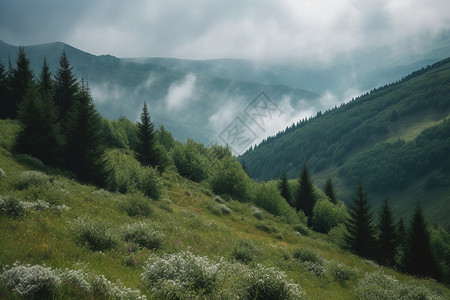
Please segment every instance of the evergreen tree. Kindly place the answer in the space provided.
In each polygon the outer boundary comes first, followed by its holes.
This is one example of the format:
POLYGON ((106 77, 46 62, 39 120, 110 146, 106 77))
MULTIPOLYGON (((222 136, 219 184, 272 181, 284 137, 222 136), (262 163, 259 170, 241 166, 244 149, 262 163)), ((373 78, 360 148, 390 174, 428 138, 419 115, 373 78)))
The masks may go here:
POLYGON ((432 254, 429 235, 426 222, 423 216, 421 207, 418 205, 413 216, 408 232, 404 260, 404 270, 410 274, 420 276, 430 276, 436 278, 439 276, 439 271, 435 260, 432 254))
POLYGON ((304 164, 302 172, 299 178, 299 189, 298 194, 296 200, 296 207, 297 211, 302 210, 308 218, 308 225, 311 225, 312 214, 313 208, 316 202, 315 197, 313 193, 313 188, 312 184, 306 164, 304 164))
POLYGON ((137 123, 138 129, 138 139, 139 137, 137 148, 137 158, 140 163, 144 166, 149 166, 156 167, 158 164, 158 154, 156 153, 155 138, 154 126, 150 118, 146 103, 144 103, 143 110, 140 118, 140 122, 137 123))
POLYGON ((289 188, 287 176, 285 171, 284 170, 279 180, 278 187, 279 190, 282 197, 291 205, 292 205, 291 201, 291 196, 289 188))
POLYGON ((345 239, 348 250, 349 249, 356 254, 363 257, 370 258, 373 256, 372 250, 374 245, 374 232, 372 216, 368 202, 367 194, 363 190, 362 184, 359 184, 357 188, 356 195, 351 206, 349 206, 348 213, 349 211, 349 216, 346 221, 347 234, 345 234, 345 239))
POLYGON ((397 240, 396 235, 396 229, 394 223, 392 214, 387 198, 385 198, 382 205, 379 216, 378 228, 380 233, 378 240, 378 250, 377 257, 380 263, 384 265, 391 266, 393 265, 396 252, 396 244, 397 240))
POLYGON ((69 62, 67 57, 65 51, 63 50, 59 63, 59 67, 55 75, 55 87, 54 102, 56 106, 58 115, 58 121, 60 122, 61 126, 63 132, 67 132, 67 126, 69 119, 68 113, 71 111, 72 107, 76 101, 77 96, 79 93, 78 82, 73 72, 73 69, 69 62))
POLYGON ((395 262, 396 266, 400 269, 404 269, 403 263, 404 261, 404 256, 406 245, 407 236, 406 229, 404 225, 404 223, 403 218, 400 218, 400 219, 396 226, 396 249, 395 262))
POLYGON ((2 119, 6 118, 7 106, 8 91, 7 86, 7 75, 5 66, 1 61, 0 64, 0 113, 0 119, 2 119))
POLYGON ((30 68, 30 63, 28 58, 27 58, 23 47, 20 46, 18 56, 16 62, 16 69, 9 69, 12 73, 11 84, 11 95, 6 100, 6 112, 5 114, 7 118, 17 118, 18 114, 18 108, 24 97, 30 84, 33 84, 33 74, 30 68))
POLYGON ((81 87, 76 100, 69 113, 69 123, 67 135, 67 141, 65 149, 65 153, 67 165, 70 170, 75 173, 80 180, 93 183, 99 185, 104 185, 106 174, 106 162, 104 158, 104 149, 102 125, 102 120, 93 103, 88 84, 82 80, 81 87))
POLYGON ((40 94, 53 104, 52 106, 55 106, 53 101, 54 87, 54 83, 51 77, 51 73, 46 59, 44 56, 43 65, 38 80, 38 89, 40 94))
POLYGON ((332 183, 331 177, 328 177, 327 181, 326 181, 324 189, 324 193, 326 194, 332 203, 337 204, 337 198, 334 189, 333 181, 332 183))

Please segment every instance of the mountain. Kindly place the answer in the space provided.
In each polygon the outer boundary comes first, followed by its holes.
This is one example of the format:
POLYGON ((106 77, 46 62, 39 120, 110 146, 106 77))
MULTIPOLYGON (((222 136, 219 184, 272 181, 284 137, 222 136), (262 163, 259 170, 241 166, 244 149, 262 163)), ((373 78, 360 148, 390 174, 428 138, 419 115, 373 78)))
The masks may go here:
MULTIPOLYGON (((308 110, 313 111, 326 109, 324 103, 317 101, 320 95, 306 90, 278 84, 268 84, 193 73, 188 70, 184 71, 176 70, 151 62, 121 59, 108 55, 96 56, 82 51, 60 42, 23 47, 30 61, 34 75, 39 73, 45 56, 52 72, 57 69, 60 55, 64 49, 76 75, 87 77, 96 106, 104 117, 115 120, 122 115, 134 121, 139 116, 144 100, 148 103, 151 117, 157 126, 164 124, 180 141, 190 138, 206 143, 220 142, 218 135, 238 116, 246 123, 250 122, 244 111, 261 92, 265 92, 282 111, 293 111, 308 110)), ((0 41, 0 61, 7 65, 9 60, 14 64, 19 48, 0 41)), ((284 127, 287 123, 281 119, 273 133, 284 127)), ((288 117, 289 121, 293 118, 298 119, 298 115, 288 117)))
POLYGON ((450 107, 450 59, 446 59, 411 74, 398 82, 375 89, 356 99, 324 113, 318 113, 315 117, 300 122, 273 137, 268 138, 259 145, 240 156, 240 161, 244 164, 249 175, 259 180, 268 180, 277 178, 284 170, 291 179, 299 176, 302 165, 306 163, 310 169, 316 185, 322 186, 330 175, 338 187, 338 195, 345 203, 351 200, 355 186, 361 181, 368 191, 375 209, 386 195, 392 202, 397 217, 408 215, 419 201, 422 205, 428 218, 449 228, 450 200, 450 123, 449 119, 450 107))
MULTIPOLYGON (((167 168, 159 178, 162 190, 160 200, 152 199, 133 189, 126 193, 112 192, 74 180, 67 172, 46 166, 35 158, 10 152, 15 135, 19 129, 19 121, 0 120, 0 225, 2 237, 0 245, 0 299, 237 299, 385 299, 387 287, 390 299, 450 299, 450 289, 437 281, 409 276, 359 257, 341 249, 337 241, 343 240, 343 234, 321 234, 308 230, 293 211, 294 222, 286 217, 275 216, 252 203, 229 200, 215 196, 208 184, 193 182, 179 175, 175 168, 167 168)), ((124 149, 109 149, 108 154, 121 162, 121 176, 138 176, 126 173, 128 168, 138 171, 143 169, 130 153, 124 149)), ((447 241, 438 245, 445 245, 445 251, 450 247, 447 241)), ((265 189, 270 189, 269 184, 260 184, 265 189)))

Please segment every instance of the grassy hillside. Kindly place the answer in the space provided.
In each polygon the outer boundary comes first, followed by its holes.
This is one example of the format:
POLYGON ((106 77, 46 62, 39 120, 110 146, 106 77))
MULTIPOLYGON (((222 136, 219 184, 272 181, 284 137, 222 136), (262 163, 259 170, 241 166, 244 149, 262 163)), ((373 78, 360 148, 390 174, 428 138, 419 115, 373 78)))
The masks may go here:
POLYGON ((278 177, 284 169, 291 178, 297 177, 304 162, 310 167, 316 183, 321 186, 329 175, 337 182, 339 198, 348 202, 357 183, 361 181, 367 186, 374 205, 387 195, 394 204, 397 216, 408 214, 418 201, 422 202, 426 210, 426 214, 430 220, 449 226, 449 197, 448 170, 450 148, 449 143, 449 123, 446 121, 450 112, 450 60, 448 59, 416 72, 397 83, 376 89, 346 104, 325 113, 320 113, 314 118, 299 123, 274 137, 269 138, 254 149, 242 155, 239 159, 245 164, 250 176, 262 180, 266 180, 278 177))
MULTIPOLYGON (((298 89, 278 84, 266 84, 203 74, 195 74, 187 70, 175 70, 154 63, 141 60, 126 60, 107 55, 97 56, 87 53, 63 43, 58 42, 49 44, 24 47, 25 52, 30 61, 30 66, 35 75, 39 74, 45 56, 53 74, 58 67, 61 54, 64 49, 77 78, 87 77, 97 109, 104 117, 112 120, 124 116, 131 120, 135 121, 145 100, 148 104, 153 121, 158 125, 162 124, 174 134, 175 138, 185 141, 188 137, 206 143, 216 139, 218 134, 238 115, 245 119, 244 108, 250 104, 260 92, 265 91, 279 106, 283 99, 289 98, 289 105, 296 109, 308 109, 317 110, 324 109, 323 104, 315 100, 319 98, 318 94, 302 89, 298 89), (214 115, 219 115, 223 125, 211 119, 214 115), (227 112, 221 113, 223 108, 227 108, 227 112), (224 115, 230 115, 229 119, 225 119, 224 115)), ((13 67, 17 56, 18 48, 7 44, 0 41, 0 61, 7 65, 10 57, 13 67)))
MULTIPOLYGON (((279 299, 284 295, 286 299, 379 299, 380 295, 398 298, 400 294, 407 298, 422 296, 449 299, 450 290, 434 281, 414 279, 350 254, 331 242, 327 236, 315 233, 298 224, 290 224, 282 217, 275 217, 250 203, 241 203, 231 199, 226 201, 214 196, 207 184, 193 182, 181 177, 172 166, 162 174, 163 188, 160 200, 156 201, 144 196, 139 191, 130 191, 126 194, 113 193, 74 181, 69 175, 48 167, 31 157, 11 154, 10 149, 19 123, 11 121, 0 121, 0 194, 1 198, 0 225, 1 230, 0 257, 1 278, 0 295, 2 299, 18 299, 21 291, 24 298, 30 298, 129 299, 149 298, 163 299, 172 298, 279 299)), ((127 151, 110 149, 112 153, 133 159, 127 151)))

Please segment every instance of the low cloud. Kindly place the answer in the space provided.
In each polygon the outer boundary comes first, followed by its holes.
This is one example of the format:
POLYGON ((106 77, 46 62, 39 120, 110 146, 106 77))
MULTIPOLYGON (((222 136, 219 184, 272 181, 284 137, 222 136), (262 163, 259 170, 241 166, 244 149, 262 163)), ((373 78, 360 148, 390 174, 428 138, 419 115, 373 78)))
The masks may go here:
POLYGON ((172 83, 168 91, 165 101, 168 111, 178 111, 186 107, 191 101, 195 101, 194 93, 195 89, 196 79, 195 75, 191 74, 187 74, 182 82, 172 83))

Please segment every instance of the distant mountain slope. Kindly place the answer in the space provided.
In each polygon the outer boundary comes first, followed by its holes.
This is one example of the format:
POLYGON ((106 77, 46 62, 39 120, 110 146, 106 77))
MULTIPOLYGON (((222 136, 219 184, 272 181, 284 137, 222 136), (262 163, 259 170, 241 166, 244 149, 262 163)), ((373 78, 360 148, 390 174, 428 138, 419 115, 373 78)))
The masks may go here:
MULTIPOLYGON (((64 49, 78 77, 84 76, 88 78, 95 103, 102 115, 110 119, 115 119, 123 115, 133 120, 137 119, 144 101, 149 104, 152 119, 158 125, 164 124, 167 129, 171 130, 177 139, 184 140, 189 137, 206 143, 218 140, 217 135, 238 115, 244 116, 243 111, 262 90, 269 95, 278 106, 286 106, 295 110, 306 109, 313 111, 324 109, 324 104, 316 100, 320 95, 308 91, 275 84, 263 84, 254 82, 217 77, 174 70, 153 63, 132 61, 107 55, 97 56, 87 53, 60 42, 55 43, 25 47, 25 51, 31 62, 31 67, 35 75, 39 74, 45 56, 53 73, 57 68, 60 55, 64 49)), ((7 66, 9 58, 14 66, 17 55, 18 47, 12 46, 0 41, 0 60, 7 66)), ((275 130, 279 130, 286 124, 282 124, 275 130)))
POLYGON ((339 187, 339 194, 343 201, 350 200, 357 182, 362 181, 376 203, 387 195, 395 205, 397 215, 405 214, 420 201, 431 219, 449 226, 450 200, 450 120, 447 121, 450 111, 450 59, 446 59, 430 67, 413 73, 400 82, 377 89, 336 109, 326 112, 268 139, 253 150, 247 152, 240 157, 250 175, 255 178, 265 180, 276 178, 285 170, 290 178, 298 177, 303 163, 307 163, 317 184, 321 185, 329 174, 333 177, 339 187))

